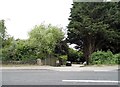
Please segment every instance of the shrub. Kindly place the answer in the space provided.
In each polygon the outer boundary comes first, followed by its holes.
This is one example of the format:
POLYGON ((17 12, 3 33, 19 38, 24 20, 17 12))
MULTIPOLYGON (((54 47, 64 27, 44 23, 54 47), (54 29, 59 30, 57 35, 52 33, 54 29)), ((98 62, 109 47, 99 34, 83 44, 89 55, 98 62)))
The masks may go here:
POLYGON ((67 59, 67 55, 62 55, 60 56, 60 60, 63 66, 64 64, 65 66, 67 59))
POLYGON ((83 52, 75 50, 71 48, 69 48, 68 55, 68 60, 73 61, 71 62, 76 62, 81 61, 82 63, 83 59, 83 52))
POLYGON ((116 64, 120 64, 120 53, 114 55, 115 62, 116 64))
POLYGON ((115 56, 111 51, 104 52, 106 51, 96 51, 98 52, 94 52, 91 56, 91 62, 90 60, 91 64, 117 64, 118 62, 118 57, 120 57, 120 55, 116 54, 115 56))
POLYGON ((25 64, 36 64, 37 60, 36 62, 37 59, 33 56, 26 57, 28 56, 25 57, 25 55, 22 59, 22 63, 25 64))

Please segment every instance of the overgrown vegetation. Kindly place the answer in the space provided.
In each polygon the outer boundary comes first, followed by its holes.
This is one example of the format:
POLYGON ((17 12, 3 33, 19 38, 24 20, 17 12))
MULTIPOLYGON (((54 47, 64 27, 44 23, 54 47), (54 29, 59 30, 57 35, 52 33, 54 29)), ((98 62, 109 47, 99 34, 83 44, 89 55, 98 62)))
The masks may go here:
POLYGON ((110 51, 104 52, 106 51, 96 51, 98 52, 94 52, 91 56, 91 61, 90 59, 91 64, 108 64, 106 65, 113 64, 120 64, 120 54, 114 54, 110 51))
POLYGON ((82 51, 78 51, 71 48, 69 48, 68 53, 68 60, 72 62, 84 62, 85 61, 83 57, 83 52, 82 51))
MULTIPOLYGON (((3 63, 9 63, 13 61, 20 61, 22 63, 36 64, 36 60, 39 58, 41 59, 50 58, 51 56, 55 56, 57 53, 55 50, 56 46, 62 45, 61 44, 62 40, 63 42, 64 36, 64 32, 63 34, 62 29, 55 26, 49 25, 48 26, 43 24, 42 24, 38 26, 35 26, 29 33, 29 37, 30 35, 29 39, 25 40, 18 39, 16 40, 12 37, 8 36, 10 37, 1 37, 3 42, 2 43, 3 46, 2 46, 0 50, 3 53, 1 54, 3 63)), ((58 48, 56 49, 60 50, 62 49, 58 48)), ((2 22, 4 23, 3 20, 2 22)), ((60 54, 58 53, 60 55, 62 54, 60 54)), ((63 50, 64 52, 64 49, 63 50)))
POLYGON ((61 65, 65 65, 67 60, 67 55, 61 55, 59 59, 61 63, 61 65))

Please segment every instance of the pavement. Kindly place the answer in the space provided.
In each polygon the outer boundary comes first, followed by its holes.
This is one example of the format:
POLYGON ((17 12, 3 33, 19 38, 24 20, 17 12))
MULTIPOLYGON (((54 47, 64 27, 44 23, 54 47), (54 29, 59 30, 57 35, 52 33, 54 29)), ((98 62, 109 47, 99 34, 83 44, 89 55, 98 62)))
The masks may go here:
POLYGON ((111 66, 85 66, 77 64, 71 64, 73 65, 69 67, 65 66, 60 67, 46 66, 40 66, 36 65, 32 66, 33 65, 27 66, 5 66, 1 67, 2 73, 2 85, 117 85, 118 83, 118 67, 117 65, 111 66))
MULTIPOLYGON (((67 70, 65 71, 58 71, 58 69, 60 70, 62 70, 58 68, 60 67, 57 67, 57 69, 55 67, 53 71, 50 67, 50 69, 46 69, 40 70, 42 69, 18 69, 20 70, 14 69, 15 70, 11 69, 8 69, 10 70, 6 69, 2 70, 2 85, 117 85, 118 83, 118 71, 97 71, 93 72, 89 71, 80 71, 82 70, 78 71, 72 70, 68 68, 66 66, 65 70, 67 68, 67 70), (70 71, 67 71, 68 70, 70 71)), ((73 69, 75 68, 70 67, 73 69)), ((74 67, 78 68, 75 66, 74 66, 74 67)), ((87 87, 89 86, 84 86, 87 87)))
POLYGON ((33 70, 31 69, 36 70, 38 70, 36 69, 41 70, 48 70, 61 71, 109 71, 118 70, 118 68, 119 70, 118 65, 106 66, 85 66, 78 64, 72 64, 72 66, 64 66, 60 67, 46 66, 37 66, 39 65, 33 66, 10 66, 12 67, 8 66, 2 66, 1 68, 2 70, 7 69, 21 69, 30 70, 28 69, 33 70))

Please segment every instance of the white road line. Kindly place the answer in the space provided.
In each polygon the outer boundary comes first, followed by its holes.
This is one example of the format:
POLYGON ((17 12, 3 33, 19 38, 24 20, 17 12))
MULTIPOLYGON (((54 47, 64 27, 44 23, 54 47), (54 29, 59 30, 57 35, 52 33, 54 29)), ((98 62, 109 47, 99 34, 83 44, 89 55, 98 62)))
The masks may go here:
POLYGON ((116 81, 108 80, 62 80, 62 82, 79 82, 92 83, 119 83, 120 81, 116 81))
POLYGON ((105 72, 112 71, 114 70, 94 70, 94 72, 99 72, 100 71, 101 72, 105 72))

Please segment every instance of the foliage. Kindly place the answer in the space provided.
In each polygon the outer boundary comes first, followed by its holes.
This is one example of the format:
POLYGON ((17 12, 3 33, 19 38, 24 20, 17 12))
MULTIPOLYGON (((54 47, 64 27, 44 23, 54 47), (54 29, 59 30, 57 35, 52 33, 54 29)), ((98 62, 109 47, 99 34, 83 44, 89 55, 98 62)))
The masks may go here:
POLYGON ((80 49, 83 50, 84 56, 87 62, 88 63, 89 63, 89 59, 91 54, 95 51, 100 49, 104 49, 105 50, 110 49, 115 52, 119 52, 120 48, 119 46, 120 44, 120 24, 120 2, 113 3, 91 2, 87 3, 81 2, 83 3, 75 2, 74 1, 73 6, 71 9, 71 13, 70 18, 69 17, 70 22, 68 26, 68 36, 67 40, 71 43, 77 44, 80 49))
POLYGON ((9 39, 4 40, 4 47, 2 47, 1 51, 2 49, 2 60, 5 61, 14 60, 15 48, 14 39, 11 37, 7 38, 9 39))
POLYGON ((43 58, 41 57, 43 54, 43 57, 47 57, 48 54, 52 54, 54 51, 56 46, 64 37, 64 35, 62 31, 60 30, 62 29, 54 26, 49 25, 47 26, 40 24, 42 25, 36 26, 35 27, 29 34, 30 38, 29 39, 31 46, 34 46, 38 48, 38 55, 42 55, 39 57, 43 58))
POLYGON ((68 48, 69 48, 67 44, 66 40, 63 40, 55 46, 55 51, 54 49, 55 54, 63 55, 67 55, 68 53, 68 48))
MULTIPOLYGON (((55 54, 55 47, 59 45, 60 45, 60 41, 62 44, 62 40, 64 37, 64 35, 60 28, 54 26, 48 25, 49 26, 41 25, 39 26, 35 26, 35 28, 29 33, 30 37, 28 40, 23 40, 19 39, 15 40, 14 38, 9 36, 10 37, 5 38, 3 43, 4 46, 0 49, 0 52, 2 52, 2 54, 0 54, 2 57, 3 62, 6 63, 4 62, 17 61, 21 61, 21 63, 26 63, 35 64, 37 58, 41 58, 50 57, 50 56, 55 54)), ((63 41, 65 45, 66 47, 66 43, 63 41)))
POLYGON ((26 40, 20 40, 16 41, 16 46, 17 52, 16 50, 16 55, 18 59, 25 62, 25 61, 29 61, 29 62, 33 60, 36 60, 36 51, 35 47, 29 46, 28 41, 26 40))
POLYGON ((65 65, 67 60, 67 55, 61 55, 59 59, 62 63, 62 65, 65 65))
POLYGON ((6 33, 6 29, 5 25, 4 20, 0 20, 0 37, 2 40, 5 39, 6 33))
POLYGON ((114 55, 115 61, 116 64, 120 64, 120 53, 114 55))
POLYGON ((69 48, 68 55, 68 60, 70 60, 72 62, 76 62, 80 61, 83 62, 84 61, 83 56, 83 52, 80 51, 80 52, 71 48, 69 48))
POLYGON ((31 63, 35 61, 36 59, 36 54, 34 49, 36 49, 34 47, 30 47, 27 43, 27 41, 23 40, 16 40, 16 42, 13 38, 11 41, 7 41, 6 44, 8 42, 10 43, 6 45, 5 48, 2 48, 2 58, 3 62, 10 61, 22 61, 24 63, 31 63))
POLYGON ((5 21, 4 20, 0 20, 0 48, 3 48, 6 44, 6 40, 9 39, 10 39, 10 37, 7 33, 5 25, 5 21))
MULTIPOLYGON (((5 25, 5 21, 4 20, 0 20, 0 60, 3 60, 1 59, 6 60, 4 59, 9 59, 7 55, 8 54, 10 54, 11 52, 12 47, 10 48, 11 43, 13 39, 13 37, 11 37, 7 34, 5 25), (10 50, 10 53, 9 52, 10 50)), ((11 54, 11 55, 12 55, 13 54, 11 54)))
POLYGON ((115 54, 115 55, 110 51, 104 52, 106 51, 96 51, 98 52, 94 52, 91 56, 91 64, 117 64, 120 62, 117 60, 120 60, 120 54, 115 54))

